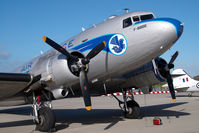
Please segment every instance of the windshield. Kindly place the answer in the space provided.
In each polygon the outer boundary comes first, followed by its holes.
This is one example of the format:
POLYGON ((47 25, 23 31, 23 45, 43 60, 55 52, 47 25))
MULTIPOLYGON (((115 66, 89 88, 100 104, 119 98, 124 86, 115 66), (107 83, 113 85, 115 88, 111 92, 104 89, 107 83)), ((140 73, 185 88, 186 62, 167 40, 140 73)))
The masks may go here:
POLYGON ((142 21, 152 19, 155 17, 151 14, 146 14, 148 15, 142 15, 140 16, 141 20, 142 21))

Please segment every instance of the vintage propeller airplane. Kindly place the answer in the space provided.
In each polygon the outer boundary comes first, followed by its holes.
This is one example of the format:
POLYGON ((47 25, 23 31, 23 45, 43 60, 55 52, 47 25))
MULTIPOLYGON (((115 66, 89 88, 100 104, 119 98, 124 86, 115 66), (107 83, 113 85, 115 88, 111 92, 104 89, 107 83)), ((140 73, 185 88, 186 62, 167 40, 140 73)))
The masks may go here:
POLYGON ((151 85, 167 80, 173 101, 176 99, 170 72, 170 69, 174 67, 173 63, 179 53, 177 52, 173 55, 169 63, 159 57, 161 55, 169 49, 179 38, 183 31, 183 24, 178 20, 171 18, 156 18, 152 12, 147 12, 141 11, 139 12, 131 12, 118 16, 111 16, 105 21, 86 30, 84 30, 79 34, 71 38, 59 45, 48 37, 44 36, 43 37, 44 42, 51 46, 53 49, 33 59, 29 62, 21 67, 15 70, 14 73, 0 73, 0 106, 6 106, 28 104, 33 104, 33 120, 36 124, 36 128, 41 131, 48 131, 55 127, 55 117, 51 107, 51 100, 70 97, 83 96, 84 103, 87 110, 92 110, 91 100, 91 96, 95 95, 96 96, 117 92, 123 92, 123 101, 120 101, 116 96, 121 108, 124 112, 126 118, 138 118, 140 114, 140 108, 137 102, 134 101, 133 94, 129 101, 126 92, 131 90, 132 87, 137 88, 144 87, 143 91, 149 91, 151 85))

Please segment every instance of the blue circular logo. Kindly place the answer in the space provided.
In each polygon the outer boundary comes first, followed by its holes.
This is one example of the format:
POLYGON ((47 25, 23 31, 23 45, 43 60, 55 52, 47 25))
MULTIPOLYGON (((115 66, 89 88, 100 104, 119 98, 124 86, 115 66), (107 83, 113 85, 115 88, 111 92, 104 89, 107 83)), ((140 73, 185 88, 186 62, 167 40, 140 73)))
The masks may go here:
POLYGON ((121 34, 114 34, 116 35, 112 36, 109 42, 109 45, 108 46, 111 53, 118 56, 121 55, 123 55, 126 51, 128 44, 127 46, 127 41, 125 37, 121 34))
POLYGON ((197 82, 196 87, 199 88, 199 83, 198 84, 197 82))

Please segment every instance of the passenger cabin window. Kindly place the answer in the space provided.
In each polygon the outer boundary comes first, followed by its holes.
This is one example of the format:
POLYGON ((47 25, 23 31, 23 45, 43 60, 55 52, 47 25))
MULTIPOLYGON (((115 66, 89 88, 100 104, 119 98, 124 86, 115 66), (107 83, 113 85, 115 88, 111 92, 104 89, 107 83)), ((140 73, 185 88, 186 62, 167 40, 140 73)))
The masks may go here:
POLYGON ((132 25, 132 21, 130 17, 128 18, 123 20, 123 28, 125 28, 132 25))
POLYGON ((152 19, 155 17, 151 14, 146 14, 148 15, 142 15, 140 16, 141 20, 142 21, 152 19))
POLYGON ((134 22, 136 22, 140 21, 139 16, 134 16, 133 19, 134 22))

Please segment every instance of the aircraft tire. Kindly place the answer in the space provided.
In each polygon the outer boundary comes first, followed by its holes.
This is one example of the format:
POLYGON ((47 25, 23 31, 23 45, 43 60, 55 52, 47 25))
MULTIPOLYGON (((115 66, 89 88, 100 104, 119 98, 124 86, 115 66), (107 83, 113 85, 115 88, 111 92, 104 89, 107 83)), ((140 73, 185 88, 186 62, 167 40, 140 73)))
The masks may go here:
POLYGON ((42 131, 43 132, 47 132, 55 130, 55 116, 53 110, 48 107, 43 107, 39 110, 38 114, 39 112, 39 120, 40 122, 36 124, 36 130, 42 131))
POLYGON ((140 108, 138 104, 136 104, 138 103, 133 100, 129 101, 128 100, 127 105, 128 111, 123 113, 125 113, 125 118, 132 119, 139 119, 140 117, 140 108))

